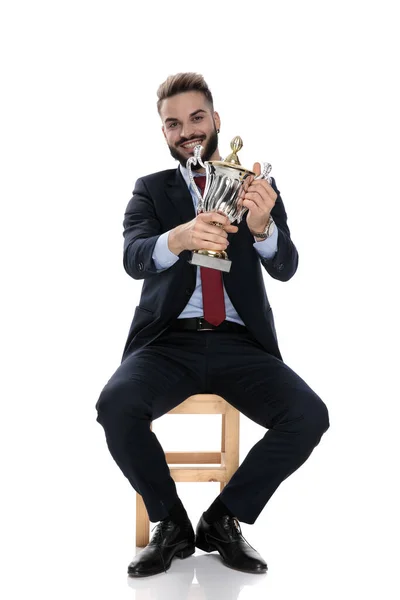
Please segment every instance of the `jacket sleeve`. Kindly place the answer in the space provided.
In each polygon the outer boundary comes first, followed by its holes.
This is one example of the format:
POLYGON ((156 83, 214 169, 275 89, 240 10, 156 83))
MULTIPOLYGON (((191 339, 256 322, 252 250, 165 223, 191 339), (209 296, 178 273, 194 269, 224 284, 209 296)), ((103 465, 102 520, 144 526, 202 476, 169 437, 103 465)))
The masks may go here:
POLYGON ((124 229, 123 234, 124 238, 123 261, 123 265, 126 272, 135 279, 143 279, 157 274, 157 269, 152 257, 155 245, 162 232, 161 224, 156 215, 153 203, 145 183, 142 179, 138 179, 135 185, 132 197, 127 206, 124 217, 123 224, 124 229))
POLYGON ((271 277, 281 281, 288 281, 296 272, 298 265, 298 252, 290 237, 290 231, 287 222, 287 216, 284 205, 274 178, 272 178, 272 187, 278 195, 274 206, 271 212, 271 215, 278 229, 278 246, 276 254, 270 259, 266 259, 260 256, 261 263, 271 277))

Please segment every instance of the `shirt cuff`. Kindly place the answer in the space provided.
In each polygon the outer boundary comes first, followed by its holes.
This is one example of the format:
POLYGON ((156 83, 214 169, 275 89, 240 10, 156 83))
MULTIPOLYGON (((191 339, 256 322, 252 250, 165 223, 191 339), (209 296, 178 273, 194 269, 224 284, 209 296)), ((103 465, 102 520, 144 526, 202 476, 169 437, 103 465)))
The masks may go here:
POLYGON ((256 241, 253 245, 259 255, 266 259, 270 259, 273 258, 277 251, 278 247, 278 229, 276 225, 275 226, 272 235, 264 240, 260 241, 256 241))
POLYGON ((159 236, 159 237, 154 248, 152 258, 158 271, 164 270, 170 267, 178 261, 179 257, 169 250, 168 245, 168 237, 170 232, 168 231, 159 236))

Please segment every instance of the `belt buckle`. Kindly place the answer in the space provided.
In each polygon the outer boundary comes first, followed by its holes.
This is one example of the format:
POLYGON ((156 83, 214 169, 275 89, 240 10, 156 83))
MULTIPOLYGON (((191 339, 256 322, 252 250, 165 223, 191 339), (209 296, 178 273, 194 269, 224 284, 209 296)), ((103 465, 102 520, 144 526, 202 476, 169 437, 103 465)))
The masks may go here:
POLYGON ((202 318, 198 318, 198 322, 197 331, 212 331, 215 329, 211 328, 203 327, 204 323, 204 321, 202 318))

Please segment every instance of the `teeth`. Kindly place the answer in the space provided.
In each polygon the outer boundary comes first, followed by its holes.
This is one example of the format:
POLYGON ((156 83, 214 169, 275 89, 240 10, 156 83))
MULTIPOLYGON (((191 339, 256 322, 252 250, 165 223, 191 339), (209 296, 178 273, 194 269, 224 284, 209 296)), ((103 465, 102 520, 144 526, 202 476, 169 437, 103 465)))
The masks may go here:
POLYGON ((191 148, 195 147, 195 146, 200 144, 200 141, 194 141, 196 142, 192 142, 188 144, 183 144, 183 147, 187 148, 191 148))

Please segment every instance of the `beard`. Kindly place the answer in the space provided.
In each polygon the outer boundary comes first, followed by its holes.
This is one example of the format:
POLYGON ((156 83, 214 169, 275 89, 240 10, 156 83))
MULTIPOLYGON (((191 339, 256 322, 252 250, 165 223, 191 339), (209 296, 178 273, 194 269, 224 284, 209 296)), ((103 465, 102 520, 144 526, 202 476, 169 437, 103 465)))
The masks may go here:
MULTIPOLYGON (((210 136, 206 143, 204 145, 204 139, 200 142, 203 147, 203 151, 201 157, 202 161, 208 161, 217 149, 218 145, 218 134, 215 128, 213 132, 210 136)), ((179 146, 183 143, 190 142, 188 141, 199 139, 199 136, 195 136, 189 139, 182 139, 179 143, 178 147, 168 145, 171 155, 174 159, 178 161, 182 166, 186 168, 186 163, 189 156, 182 154, 179 149, 179 146)), ((203 168, 199 162, 195 165, 191 165, 191 168, 194 172, 203 168)))

